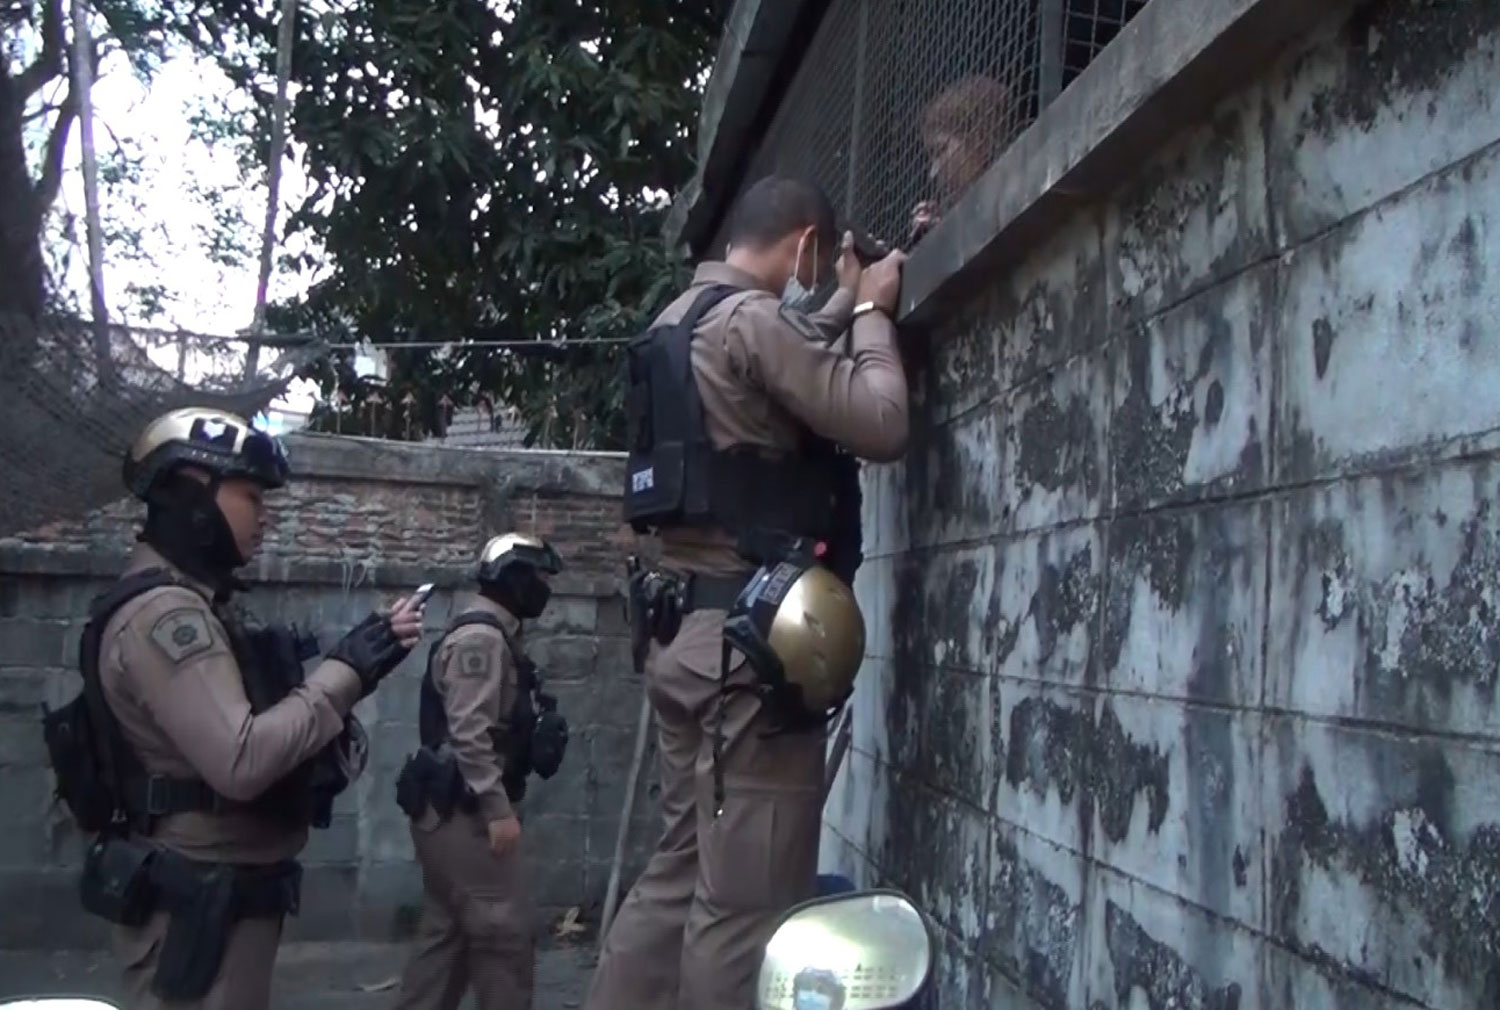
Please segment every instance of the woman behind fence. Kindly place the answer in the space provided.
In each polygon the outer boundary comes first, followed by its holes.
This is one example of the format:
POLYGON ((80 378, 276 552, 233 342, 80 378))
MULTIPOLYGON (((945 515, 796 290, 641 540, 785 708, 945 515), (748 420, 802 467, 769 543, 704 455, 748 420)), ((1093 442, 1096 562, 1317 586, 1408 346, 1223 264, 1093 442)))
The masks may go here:
POLYGON ((996 159, 1013 134, 1010 112, 1011 94, 1005 86, 987 76, 973 75, 960 80, 933 98, 923 110, 920 123, 921 139, 929 161, 929 179, 934 192, 932 196, 919 202, 912 210, 909 243, 913 245, 937 224, 941 217, 996 159))

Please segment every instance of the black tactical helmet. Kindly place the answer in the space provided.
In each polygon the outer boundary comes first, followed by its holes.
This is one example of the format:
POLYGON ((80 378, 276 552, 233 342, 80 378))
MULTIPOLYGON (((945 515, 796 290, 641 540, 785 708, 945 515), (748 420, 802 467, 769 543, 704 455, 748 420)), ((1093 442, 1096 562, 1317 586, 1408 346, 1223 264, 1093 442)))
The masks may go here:
POLYGON ((290 474, 286 453, 279 439, 257 429, 238 415, 206 408, 189 407, 171 411, 149 423, 126 454, 123 469, 125 485, 137 497, 145 500, 159 479, 180 466, 189 465, 203 469, 218 479, 236 477, 252 480, 272 489, 283 486, 290 474))

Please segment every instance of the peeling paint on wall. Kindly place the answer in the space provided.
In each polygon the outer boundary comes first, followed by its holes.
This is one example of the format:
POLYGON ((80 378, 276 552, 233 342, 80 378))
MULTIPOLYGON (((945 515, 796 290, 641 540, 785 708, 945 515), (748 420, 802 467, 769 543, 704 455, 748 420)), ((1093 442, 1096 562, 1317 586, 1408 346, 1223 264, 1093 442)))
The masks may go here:
POLYGON ((869 816, 849 812, 881 877, 916 894, 945 922, 944 995, 970 1010, 986 1004, 1112 1010, 1237 1010, 1255 1007, 1382 1010, 1500 1006, 1500 443, 1500 280, 1500 5, 1474 0, 1370 0, 1337 17, 1150 158, 1107 201, 1060 215, 1056 231, 930 337, 939 373, 925 381, 910 459, 871 474, 873 542, 885 545, 874 640, 891 643, 862 705, 895 788, 869 775, 869 816))

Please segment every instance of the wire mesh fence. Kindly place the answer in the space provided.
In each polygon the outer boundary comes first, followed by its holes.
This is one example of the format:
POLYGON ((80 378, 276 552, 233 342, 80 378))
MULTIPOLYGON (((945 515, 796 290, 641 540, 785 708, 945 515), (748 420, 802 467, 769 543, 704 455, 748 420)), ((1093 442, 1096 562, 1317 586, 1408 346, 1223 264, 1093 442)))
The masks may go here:
POLYGON ((9 536, 64 519, 75 518, 124 496, 120 468, 125 450, 149 420, 178 406, 201 405, 250 416, 262 410, 286 388, 286 377, 321 350, 309 347, 277 360, 248 382, 242 377, 243 343, 226 339, 220 348, 194 341, 192 376, 177 374, 154 361, 147 347, 160 341, 160 331, 136 331, 117 325, 97 328, 82 319, 53 316, 39 322, 32 316, 0 316, 0 474, 0 536, 9 536))
MULTIPOLYGON (((894 245, 911 248, 1057 96, 1149 0, 833 0, 743 178, 741 191, 768 174, 797 174, 821 184, 845 220, 894 245)), ((727 215, 707 255, 721 256, 727 239, 727 215)))

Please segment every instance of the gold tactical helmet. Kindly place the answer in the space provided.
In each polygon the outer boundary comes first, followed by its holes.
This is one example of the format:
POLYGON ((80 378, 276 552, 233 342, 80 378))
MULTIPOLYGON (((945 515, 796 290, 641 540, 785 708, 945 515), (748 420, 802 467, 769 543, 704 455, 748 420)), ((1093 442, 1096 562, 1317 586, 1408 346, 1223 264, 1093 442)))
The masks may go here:
POLYGON ((866 628, 854 593, 841 579, 809 557, 794 557, 772 566, 763 567, 740 595, 725 621, 724 637, 731 646, 743 653, 773 697, 788 706, 790 715, 817 719, 828 715, 849 698, 864 655, 866 628))
POLYGON ((256 481, 269 488, 278 488, 285 484, 290 472, 285 451, 279 439, 256 429, 246 420, 234 414, 209 408, 189 407, 171 411, 155 419, 145 427, 125 456, 123 474, 126 486, 137 497, 145 499, 154 485, 163 475, 180 466, 197 466, 218 478, 239 477, 256 481))

